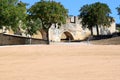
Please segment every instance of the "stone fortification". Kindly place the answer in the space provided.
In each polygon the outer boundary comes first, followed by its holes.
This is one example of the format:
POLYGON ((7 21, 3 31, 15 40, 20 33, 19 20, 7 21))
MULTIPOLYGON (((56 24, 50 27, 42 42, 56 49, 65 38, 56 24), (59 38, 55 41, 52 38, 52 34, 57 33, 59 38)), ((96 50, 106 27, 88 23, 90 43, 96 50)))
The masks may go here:
MULTIPOLYGON (((60 26, 56 25, 56 28, 55 25, 52 25, 50 29, 49 30, 49 37, 50 41, 56 42, 60 42, 62 38, 62 37, 64 33, 64 37, 65 35, 67 39, 72 40, 82 40, 90 36, 90 34, 91 34, 89 29, 87 28, 83 28, 81 22, 80 24, 81 21, 77 18, 79 17, 74 17, 76 16, 72 17, 71 17, 67 19, 67 23, 60 26)), ((115 22, 113 22, 109 28, 105 27, 103 27, 99 28, 100 35, 106 35, 114 33, 116 31, 115 26, 115 22)), ((93 27, 93 34, 96 35, 97 34, 96 29, 97 28, 93 27)))

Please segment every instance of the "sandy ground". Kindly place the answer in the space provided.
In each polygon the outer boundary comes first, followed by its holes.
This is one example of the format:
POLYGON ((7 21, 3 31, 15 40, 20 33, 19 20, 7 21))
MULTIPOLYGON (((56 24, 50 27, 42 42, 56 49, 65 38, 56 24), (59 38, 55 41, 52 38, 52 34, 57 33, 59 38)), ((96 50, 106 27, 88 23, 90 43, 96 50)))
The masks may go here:
POLYGON ((55 45, 51 44, 53 45, 42 45, 22 46, 14 46, 8 47, 10 46, 0 47, 0 80, 120 80, 120 45, 115 46, 115 45, 90 45, 85 45, 77 44, 71 45, 73 44, 67 45, 61 45, 59 44, 55 45))
POLYGON ((118 37, 114 37, 106 39, 96 40, 90 41, 91 44, 93 44, 97 45, 95 44, 100 45, 120 45, 120 36, 118 37))

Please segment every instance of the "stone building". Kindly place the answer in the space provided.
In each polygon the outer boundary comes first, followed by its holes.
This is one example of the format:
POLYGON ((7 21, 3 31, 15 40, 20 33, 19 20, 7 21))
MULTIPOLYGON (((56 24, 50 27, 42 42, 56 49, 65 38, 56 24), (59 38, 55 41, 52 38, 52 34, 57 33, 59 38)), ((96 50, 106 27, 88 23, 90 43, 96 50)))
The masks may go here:
MULTIPOLYGON (((60 42, 62 40, 66 40, 64 39, 71 40, 83 40, 88 37, 89 37, 91 33, 89 29, 87 28, 83 28, 81 22, 80 24, 80 19, 79 21, 78 17, 74 16, 73 17, 69 17, 66 21, 67 21, 67 23, 60 26, 56 25, 56 28, 55 25, 52 25, 50 29, 49 30, 49 38, 51 42, 60 42)), ((100 35, 106 35, 114 33, 116 30, 115 22, 113 22, 109 28, 107 27, 103 27, 99 28, 100 35)), ((5 30, 4 28, 0 30, 0 34, 1 33, 5 32, 5 34, 13 34, 15 33, 11 30, 7 31, 9 30, 5 30)), ((44 35, 43 37, 40 31, 37 32, 39 33, 32 36, 34 38, 44 39, 44 35)), ((94 26, 93 30, 93 34, 95 35, 97 34, 96 29, 94 26)), ((21 35, 25 37, 26 36, 24 33, 21 35)))
MULTIPOLYGON (((49 37, 50 41, 56 42, 60 42, 62 39, 75 40, 83 40, 88 37, 89 37, 91 33, 89 29, 87 28, 83 28, 81 22, 80 24, 81 21, 77 18, 79 17, 74 16, 73 17, 69 17, 67 20, 67 23, 59 27, 57 26, 56 28, 53 24, 49 30, 49 37)), ((115 22, 113 22, 109 28, 107 27, 100 26, 102 27, 100 28, 99 29, 100 35, 108 35, 114 33, 116 30, 115 22)), ((96 27, 94 27, 93 30, 93 34, 96 35, 97 34, 96 29, 96 27)))

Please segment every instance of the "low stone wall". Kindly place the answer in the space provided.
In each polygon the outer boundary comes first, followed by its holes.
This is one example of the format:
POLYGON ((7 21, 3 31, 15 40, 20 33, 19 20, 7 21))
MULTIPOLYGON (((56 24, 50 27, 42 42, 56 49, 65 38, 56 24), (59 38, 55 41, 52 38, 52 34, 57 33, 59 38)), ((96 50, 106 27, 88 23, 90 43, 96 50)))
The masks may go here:
POLYGON ((13 35, 4 34, 0 33, 0 45, 18 45, 31 44, 47 44, 47 41, 41 39, 37 39, 33 38, 24 37, 13 35))

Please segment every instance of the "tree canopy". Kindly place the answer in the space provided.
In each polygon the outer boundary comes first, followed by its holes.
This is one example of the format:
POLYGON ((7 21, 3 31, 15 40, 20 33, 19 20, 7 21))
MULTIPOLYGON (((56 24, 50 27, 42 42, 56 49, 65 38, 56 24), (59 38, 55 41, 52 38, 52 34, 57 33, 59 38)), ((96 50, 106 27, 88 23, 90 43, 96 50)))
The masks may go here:
POLYGON ((29 15, 31 19, 38 19, 39 18, 40 19, 42 24, 42 28, 47 34, 46 35, 48 39, 48 31, 52 24, 60 24, 58 25, 66 23, 66 19, 68 15, 67 13, 68 13, 67 9, 65 9, 63 5, 60 3, 53 1, 48 1, 42 0, 38 2, 33 5, 28 11, 29 15))
POLYGON ((0 24, 1 26, 5 26, 7 28, 11 27, 13 31, 15 31, 16 32, 18 28, 19 24, 19 20, 20 21, 24 22, 26 19, 27 13, 26 15, 27 9, 26 8, 26 4, 20 1, 20 2, 17 0, 0 0, 0 24))
POLYGON ((27 20, 26 25, 25 29, 26 27, 26 34, 29 34, 31 37, 33 34, 37 34, 37 31, 41 29, 42 27, 41 21, 38 17, 37 19, 34 20, 34 19, 27 20))
POLYGON ((92 4, 87 5, 89 4, 82 6, 84 7, 81 7, 80 11, 79 9, 80 13, 79 18, 83 19, 82 20, 81 22, 84 28, 85 27, 89 27, 87 28, 91 29, 91 33, 93 36, 92 27, 96 26, 97 30, 97 35, 99 35, 99 32, 98 27, 103 26, 110 26, 110 25, 113 20, 113 18, 109 15, 111 12, 111 11, 108 5, 104 3, 97 2, 92 4))
POLYGON ((118 12, 119 17, 120 15, 120 5, 116 8, 118 12))
POLYGON ((54 1, 46 1, 42 0, 38 2, 31 7, 28 11, 31 17, 34 18, 38 18, 42 21, 42 25, 45 30, 48 30, 52 24, 54 24, 59 23, 57 24, 65 23, 66 22, 67 12, 68 12, 64 7, 64 6, 59 3, 58 3, 54 1))

